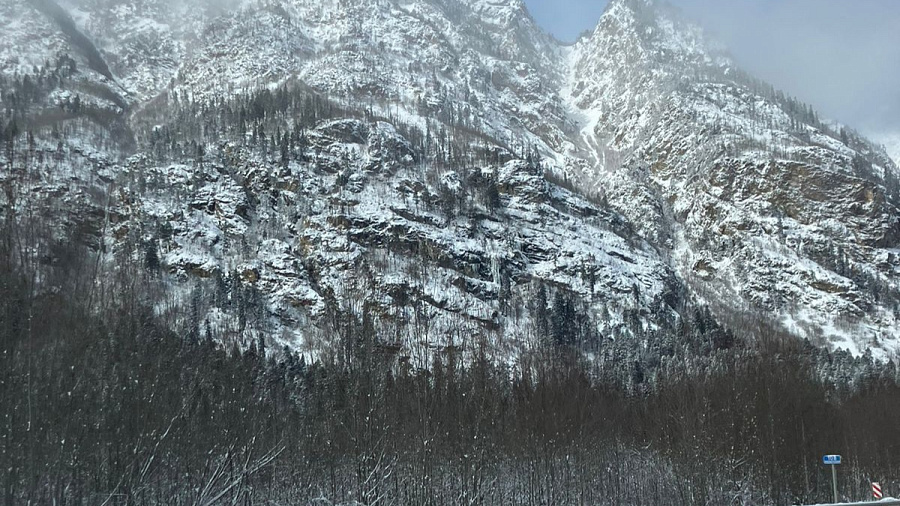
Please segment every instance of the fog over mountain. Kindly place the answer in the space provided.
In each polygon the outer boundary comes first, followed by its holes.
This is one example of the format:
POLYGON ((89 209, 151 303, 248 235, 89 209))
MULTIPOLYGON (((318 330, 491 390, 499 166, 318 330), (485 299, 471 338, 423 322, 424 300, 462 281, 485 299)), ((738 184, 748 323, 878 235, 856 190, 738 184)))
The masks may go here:
MULTIPOLYGON (((896 159, 900 154, 894 147, 900 135, 900 94, 897 90, 900 82, 900 2, 889 0, 865 0, 849 2, 840 0, 732 0, 728 1, 702 0, 671 0, 673 4, 681 8, 727 46, 737 62, 748 71, 807 102, 813 103, 829 118, 854 126, 887 146, 896 159)), ((561 1, 527 0, 528 7, 539 24, 563 41, 573 41, 583 30, 592 30, 607 2, 595 0, 567 0, 561 1)))

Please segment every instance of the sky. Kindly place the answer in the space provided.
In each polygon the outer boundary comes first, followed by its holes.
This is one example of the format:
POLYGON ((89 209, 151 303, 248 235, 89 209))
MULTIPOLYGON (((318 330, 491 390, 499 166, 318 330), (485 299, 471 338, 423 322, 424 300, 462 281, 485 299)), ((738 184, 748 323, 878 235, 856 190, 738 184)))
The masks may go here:
MULTIPOLYGON (((849 124, 868 134, 893 133, 900 137, 900 0, 669 0, 728 46, 735 60, 740 67, 811 104, 824 116, 849 124)), ((584 30, 592 30, 607 4, 606 0, 525 0, 532 15, 540 25, 561 40, 572 41, 584 30)))

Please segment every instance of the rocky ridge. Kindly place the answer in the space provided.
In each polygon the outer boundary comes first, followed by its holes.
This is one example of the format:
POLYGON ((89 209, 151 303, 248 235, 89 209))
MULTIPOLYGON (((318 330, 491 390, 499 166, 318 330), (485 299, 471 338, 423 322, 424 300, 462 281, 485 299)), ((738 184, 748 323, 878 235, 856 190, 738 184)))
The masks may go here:
POLYGON ((401 330, 383 344, 424 362, 435 348, 473 348, 485 338, 498 358, 512 358, 547 335, 545 311, 569 297, 587 319, 579 340, 651 349, 654 337, 690 318, 693 307, 707 305, 721 326, 737 327, 734 315, 751 313, 818 344, 889 356, 898 348, 898 275, 897 167, 885 153, 850 129, 822 121, 808 107, 737 70, 725 52, 672 10, 649 0, 614 0, 593 33, 567 48, 540 31, 519 0, 374 1, 370 2, 246 1, 187 9, 166 0, 74 1, 60 3, 99 49, 114 79, 91 68, 89 57, 36 8, 4 0, 2 75, 11 79, 43 66, 68 69, 65 79, 29 108, 37 138, 26 177, 19 171, 27 157, 6 161, 3 181, 15 186, 21 206, 33 195, 51 195, 72 221, 87 224, 89 243, 134 250, 133 255, 155 259, 189 301, 197 291, 207 294, 198 323, 242 335, 254 331, 310 353, 339 353, 316 329, 343 314, 355 315, 360 324, 401 330), (263 116, 239 135, 212 119, 209 107, 251 111, 262 90, 285 90, 338 104, 342 114, 323 114, 298 130, 296 118, 263 116), (68 111, 76 94, 90 124, 124 125, 128 138, 116 144, 74 131, 85 118, 73 112, 54 123, 33 120, 53 109, 68 111), (253 318, 232 301, 255 300, 253 318), (51 136, 53 128, 74 130, 59 143, 51 136), (287 131, 298 132, 286 149, 278 145, 287 131), (112 200, 93 198, 100 190, 111 192, 112 200))

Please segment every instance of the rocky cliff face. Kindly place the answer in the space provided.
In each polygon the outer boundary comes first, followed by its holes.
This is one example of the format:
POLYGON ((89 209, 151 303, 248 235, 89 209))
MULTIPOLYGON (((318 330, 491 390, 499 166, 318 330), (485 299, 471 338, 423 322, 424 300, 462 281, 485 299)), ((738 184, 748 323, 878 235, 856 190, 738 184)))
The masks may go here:
POLYGON ((705 43, 700 32, 648 1, 614 2, 592 36, 578 43, 572 55, 573 82, 567 98, 593 122, 585 136, 600 153, 600 160, 586 171, 585 179, 607 186, 612 205, 637 223, 641 216, 653 216, 639 229, 644 236, 667 249, 680 278, 725 306, 758 308, 810 339, 837 342, 860 351, 872 343, 895 339, 895 294, 881 300, 885 292, 896 294, 895 258, 898 241, 896 165, 875 146, 845 128, 822 122, 811 109, 739 72, 720 49, 705 43))
POLYGON ((437 348, 490 346, 499 360, 514 357, 520 350, 560 336, 551 319, 578 314, 570 330, 587 350, 611 342, 637 349, 651 349, 654 337, 674 332, 705 305, 719 325, 741 332, 747 314, 825 346, 892 354, 898 344, 898 168, 883 152, 848 128, 824 122, 812 109, 737 70, 724 52, 675 12, 650 0, 614 0, 593 33, 566 48, 539 30, 519 0, 438 0, 331 2, 253 0, 192 6, 161 0, 71 0, 60 4, 97 48, 112 76, 97 71, 91 56, 41 11, 25 3, 2 1, 4 104, 19 111, 17 129, 33 131, 33 141, 19 140, 2 160, 7 211, 49 207, 84 233, 112 265, 117 250, 158 267, 195 309, 192 326, 212 326, 241 335, 254 331, 311 353, 341 353, 322 327, 378 330, 386 347, 423 361, 437 348), (24 74, 41 84, 22 101, 24 74))

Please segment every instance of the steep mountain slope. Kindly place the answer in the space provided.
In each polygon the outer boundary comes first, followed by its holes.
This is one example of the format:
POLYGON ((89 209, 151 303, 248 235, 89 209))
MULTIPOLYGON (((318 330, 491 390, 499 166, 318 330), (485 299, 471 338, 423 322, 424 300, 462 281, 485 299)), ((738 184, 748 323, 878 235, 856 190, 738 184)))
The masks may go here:
POLYGON ((783 321, 792 331, 815 340, 832 340, 858 351, 887 339, 889 348, 896 345, 897 300, 896 255, 899 240, 897 167, 885 154, 854 134, 833 130, 819 120, 811 109, 740 73, 720 50, 705 43, 699 31, 678 20, 677 15, 644 0, 613 1, 593 35, 577 44, 571 57, 572 81, 567 97, 587 119, 585 137, 602 157, 584 173, 587 182, 606 186, 611 204, 641 226, 642 235, 671 249, 672 265, 694 290, 731 311, 753 308, 783 321))
POLYGON ((822 344, 885 355, 899 348, 897 166, 879 149, 849 130, 830 127, 809 107, 740 72, 723 51, 673 10, 650 0, 613 0, 593 34, 566 48, 538 29, 519 0, 342 1, 264 0, 187 4, 166 0, 69 0, 61 4, 97 48, 111 75, 104 75, 38 8, 4 0, 4 103, 21 95, 22 76, 51 61, 37 92, 15 120, 37 138, 29 149, 9 150, 4 164, 5 200, 54 206, 88 232, 87 243, 123 251, 169 273, 196 314, 186 327, 209 327, 244 338, 251 330, 313 353, 343 353, 322 328, 379 330, 386 347, 425 362, 434 350, 489 343, 499 359, 565 333, 550 323, 579 314, 572 333, 586 350, 614 342, 603 353, 612 360, 618 347, 645 354, 708 307, 718 325, 746 332, 747 316, 822 344))
POLYGON ((561 50, 553 40, 536 27, 521 1, 441 0, 347 2, 339 0, 312 2, 306 0, 245 2, 215 15, 214 6, 222 10, 224 4, 211 2, 207 8, 187 9, 177 2, 132 0, 128 2, 83 0, 72 4, 85 29, 96 33, 116 73, 138 96, 137 106, 162 94, 198 100, 299 81, 326 95, 387 114, 400 108, 423 127, 425 119, 458 124, 509 143, 550 143, 557 150, 565 141, 565 114, 555 91, 563 75, 558 65, 561 50))

